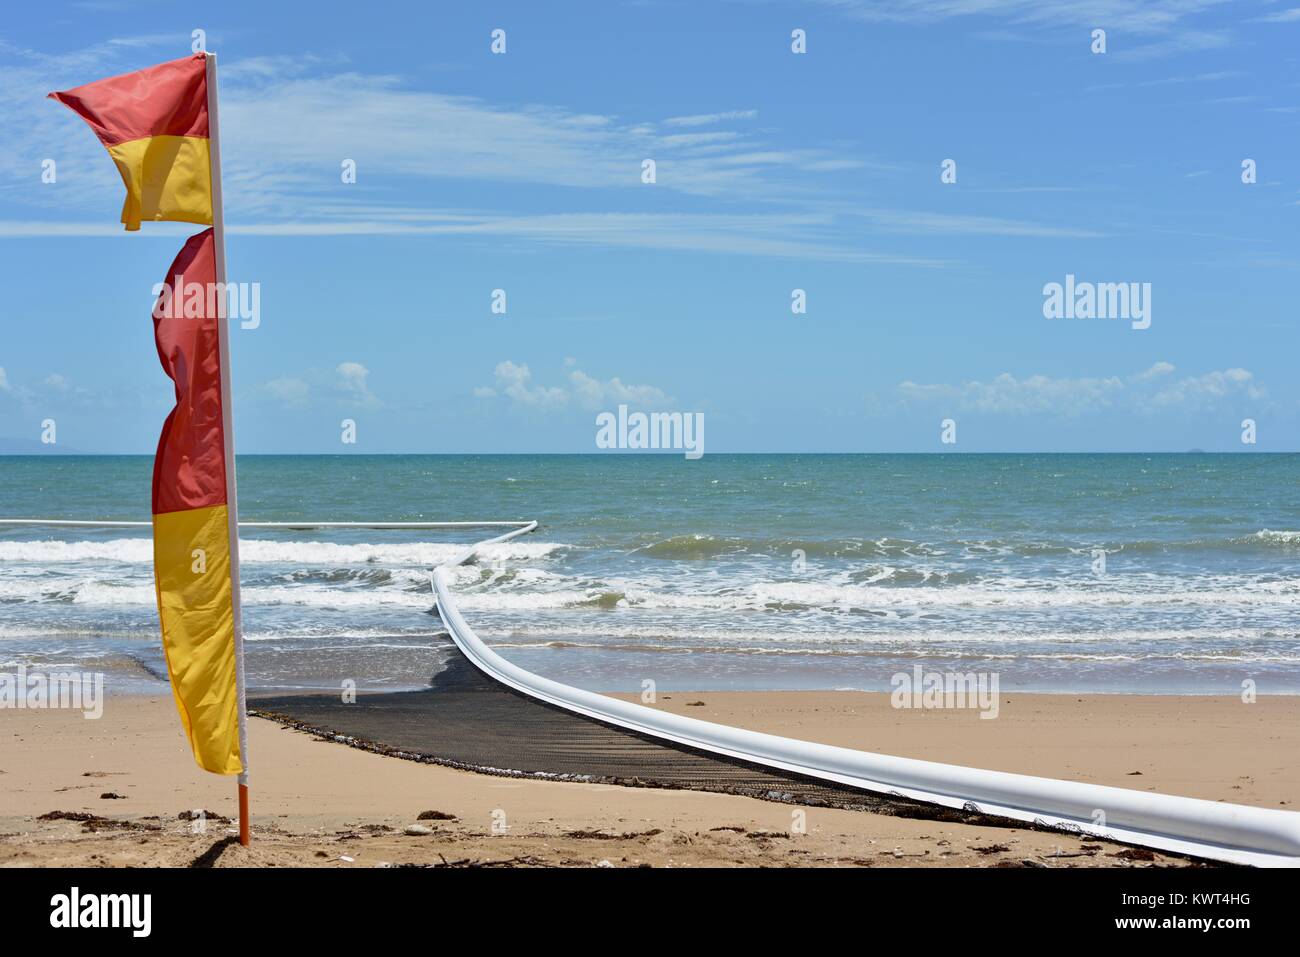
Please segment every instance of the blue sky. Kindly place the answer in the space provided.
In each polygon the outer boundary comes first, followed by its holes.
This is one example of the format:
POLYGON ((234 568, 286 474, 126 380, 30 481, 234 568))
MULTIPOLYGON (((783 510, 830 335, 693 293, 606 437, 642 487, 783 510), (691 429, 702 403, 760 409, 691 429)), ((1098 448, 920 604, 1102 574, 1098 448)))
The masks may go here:
POLYGON ((42 419, 55 419, 62 449, 151 453, 172 397, 151 343, 150 292, 190 229, 166 224, 120 230, 121 181, 87 127, 43 94, 188 54, 195 27, 220 56, 230 279, 261 284, 261 327, 233 335, 236 429, 240 452, 595 452, 595 414, 619 406, 705 413, 708 451, 940 451, 940 421, 957 420, 957 450, 1298 450, 1300 443, 1296 289, 1300 259, 1300 10, 1282 2, 934 0, 806 3, 373 4, 301 13, 263 2, 215 4, 200 18, 161 2, 93 1, 13 7, 0 28, 0 447, 39 449, 42 419), (1042 287, 1069 274, 1082 281, 1151 283, 1151 328, 1135 331, 1126 320, 1046 320, 1042 287), (357 445, 340 444, 341 419, 357 421, 357 445), (1239 442, 1245 417, 1258 421, 1258 445, 1239 442), (790 313, 793 289, 807 291, 807 315, 790 313), (507 315, 490 312, 492 290, 506 290, 507 315), (41 161, 56 159, 57 183, 41 183, 41 161), (342 160, 356 160, 357 183, 341 183, 342 160), (807 53, 791 52, 793 29, 807 31, 807 53), (957 183, 940 182, 943 160, 956 160, 957 183), (495 28, 506 30, 506 54, 489 51, 495 28), (642 160, 656 160, 656 183, 642 183, 642 160), (1258 181, 1242 183, 1242 160, 1255 160, 1258 181), (1090 52, 1096 28, 1106 30, 1106 53, 1090 52))

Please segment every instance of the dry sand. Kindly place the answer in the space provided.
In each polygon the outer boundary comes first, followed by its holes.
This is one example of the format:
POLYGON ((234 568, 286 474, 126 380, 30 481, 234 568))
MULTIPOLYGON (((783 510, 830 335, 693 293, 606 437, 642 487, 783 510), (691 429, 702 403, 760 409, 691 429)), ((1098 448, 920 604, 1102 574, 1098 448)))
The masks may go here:
MULTIPOLYGON (((1182 859, 1046 831, 911 819, 847 810, 803 808, 722 794, 617 787, 489 776, 371 754, 253 718, 250 723, 254 842, 248 850, 227 843, 228 825, 209 816, 204 834, 177 816, 196 808, 233 816, 235 783, 195 768, 169 696, 118 696, 108 699, 102 720, 90 721, 77 712, 0 710, 0 865, 185 866, 190 864, 370 867, 386 864, 689 866, 1182 866, 1182 859), (426 810, 453 817, 418 821, 432 833, 405 833, 426 810), (50 812, 68 812, 91 819, 41 818, 50 812), (800 813, 806 817, 806 834, 791 826, 800 813), (494 819, 507 825, 506 833, 493 833, 494 819)), ((846 692, 710 693, 661 695, 656 707, 710 720, 819 741, 942 761, 1287 809, 1300 797, 1300 697, 1261 698, 1256 704, 1211 697, 1006 695, 997 720, 981 720, 975 711, 897 711, 885 696, 846 692)))

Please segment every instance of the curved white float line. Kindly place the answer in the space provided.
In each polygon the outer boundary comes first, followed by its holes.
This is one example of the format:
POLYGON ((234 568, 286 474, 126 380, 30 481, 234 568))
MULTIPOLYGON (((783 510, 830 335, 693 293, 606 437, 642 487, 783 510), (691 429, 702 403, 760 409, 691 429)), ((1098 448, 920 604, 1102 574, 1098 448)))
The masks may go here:
MULTIPOLYGON (((627 730, 755 764, 888 795, 1058 828, 1073 832, 1202 858, 1258 866, 1300 866, 1300 812, 1284 811, 952 765, 860 751, 746 730, 650 709, 543 678, 510 663, 488 648, 466 623, 451 594, 444 565, 432 571, 432 582, 440 614, 458 648, 488 676, 532 698, 627 730)), ((471 547, 450 565, 469 562, 482 546, 520 536, 537 527, 535 522, 471 547)))
MULTIPOLYGON (((237 524, 242 528, 261 528, 295 530, 347 528, 390 530, 407 529, 448 529, 502 527, 521 528, 526 525, 529 532, 536 527, 537 522, 504 521, 410 522, 406 521, 388 522, 359 522, 337 521, 315 522, 273 522, 241 521, 237 524)), ((152 521, 127 520, 68 520, 29 518, 0 518, 0 525, 27 526, 123 528, 130 527, 152 527, 152 521)), ((475 547, 487 544, 498 539, 477 543, 475 547)))

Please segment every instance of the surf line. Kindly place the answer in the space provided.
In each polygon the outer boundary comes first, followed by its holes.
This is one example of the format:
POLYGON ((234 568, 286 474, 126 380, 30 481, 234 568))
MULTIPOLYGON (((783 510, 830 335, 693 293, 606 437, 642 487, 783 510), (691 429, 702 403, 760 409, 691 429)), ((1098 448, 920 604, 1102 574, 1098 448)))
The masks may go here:
POLYGON ((508 662, 485 645, 461 615, 450 586, 449 567, 472 561, 485 547, 526 534, 538 526, 533 522, 471 546, 453 560, 432 570, 431 579, 439 613, 454 642, 470 662, 489 677, 525 695, 573 713, 657 739, 755 764, 880 794, 1031 823, 1066 831, 1190 856, 1262 867, 1294 867, 1300 864, 1300 813, 923 761, 815 743, 737 728, 654 710, 543 678, 508 662))

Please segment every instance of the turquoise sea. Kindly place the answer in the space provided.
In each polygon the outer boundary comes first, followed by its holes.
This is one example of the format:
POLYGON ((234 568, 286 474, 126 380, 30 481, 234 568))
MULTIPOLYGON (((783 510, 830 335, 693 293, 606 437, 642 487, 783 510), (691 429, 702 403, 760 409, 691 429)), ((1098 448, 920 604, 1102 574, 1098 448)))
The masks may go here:
MULTIPOLYGON (((247 520, 403 520, 538 519, 536 533, 490 549, 479 564, 457 570, 462 612, 491 646, 526 669, 595 690, 638 689, 649 678, 661 689, 888 689, 891 675, 920 663, 935 670, 996 671, 1003 690, 1238 693, 1247 678, 1263 693, 1300 693, 1300 455, 708 455, 694 462, 677 455, 582 456, 245 456, 238 460, 241 517, 247 520)), ((365 689, 423 687, 449 653, 433 607, 428 570, 476 535, 401 531, 247 532, 241 539, 249 682, 255 688, 336 688, 349 677, 365 689)), ((106 671, 111 687, 158 689, 162 673, 148 531, 0 527, 0 665, 106 671)), ((0 456, 0 517, 148 519, 151 457, 0 456)))

